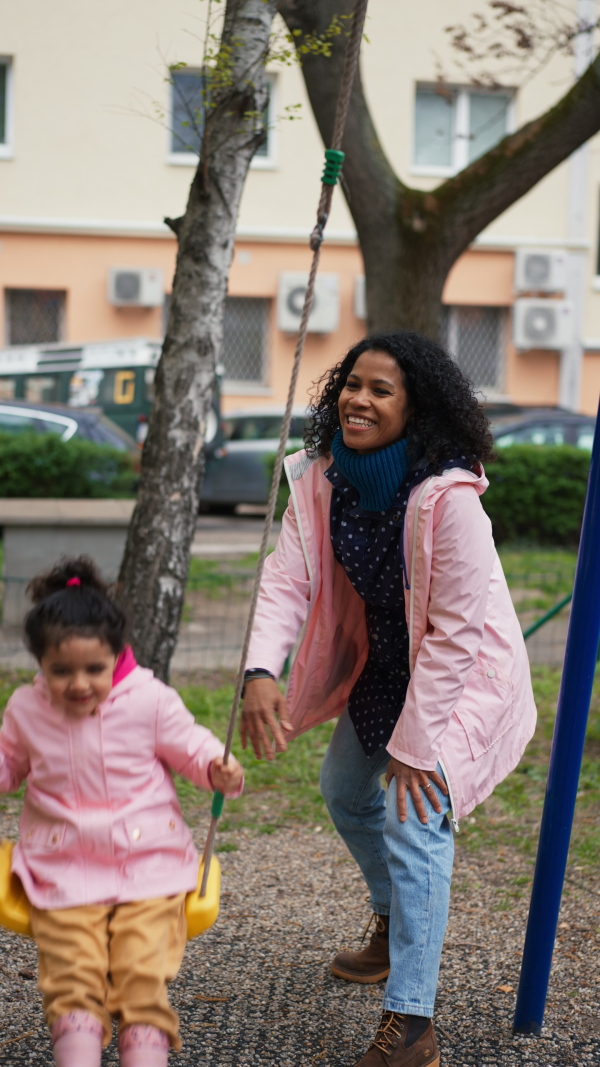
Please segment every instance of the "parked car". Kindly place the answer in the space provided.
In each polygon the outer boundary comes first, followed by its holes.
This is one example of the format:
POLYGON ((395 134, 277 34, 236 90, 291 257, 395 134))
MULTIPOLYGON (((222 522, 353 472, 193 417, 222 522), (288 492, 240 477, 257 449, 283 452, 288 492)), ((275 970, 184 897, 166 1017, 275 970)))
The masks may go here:
POLYGON ((489 415, 496 448, 502 448, 514 444, 559 445, 568 444, 591 451, 592 447, 596 421, 594 417, 580 414, 556 407, 546 408, 523 408, 506 412, 490 411, 489 415))
POLYGON ((123 429, 104 415, 101 409, 91 408, 73 408, 67 405, 35 404, 20 400, 0 401, 0 432, 8 432, 17 434, 30 433, 53 433, 59 435, 62 441, 67 441, 74 437, 83 438, 99 444, 107 445, 120 451, 127 451, 139 459, 139 449, 134 439, 123 429))
MULTIPOLYGON (((221 419, 220 446, 207 454, 205 473, 201 495, 201 509, 233 510, 239 503, 263 505, 267 503, 270 485, 267 458, 277 451, 284 407, 267 407, 234 411, 221 419)), ((306 417, 304 408, 298 407, 293 410, 288 447, 301 448, 306 417)))
MULTIPOLYGON (((235 411, 221 420, 220 447, 208 453, 201 497, 201 509, 211 509, 232 510, 240 503, 266 505, 270 486, 266 460, 268 456, 276 452, 284 409, 279 406, 235 411)), ((485 405, 497 448, 518 443, 551 444, 572 444, 591 451, 596 419, 559 408, 526 407, 508 402, 489 402, 485 405)), ((306 415, 304 408, 294 408, 288 447, 301 448, 306 415)))

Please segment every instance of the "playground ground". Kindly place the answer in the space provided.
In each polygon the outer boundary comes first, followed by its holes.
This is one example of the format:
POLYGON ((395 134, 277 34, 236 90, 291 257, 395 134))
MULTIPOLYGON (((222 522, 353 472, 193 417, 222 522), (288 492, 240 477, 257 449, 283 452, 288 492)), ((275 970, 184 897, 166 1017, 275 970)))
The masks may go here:
MULTIPOLYGON (((222 852, 223 885, 221 918, 211 932, 188 946, 183 968, 171 991, 182 1022, 183 1051, 170 1062, 191 1067, 352 1067, 366 1049, 377 1022, 383 986, 358 986, 340 982, 328 973, 328 961, 340 945, 355 946, 368 914, 363 882, 342 846, 326 829, 291 827, 266 835, 250 828, 235 833, 236 851, 222 852)), ((436 1016, 442 1067, 596 1067, 600 1061, 600 1022, 598 996, 600 985, 600 878, 569 867, 543 1035, 537 1039, 512 1036, 511 1029, 533 861, 516 849, 484 850, 475 853, 458 846, 450 920, 441 970, 436 1016)), ((34 944, 2 931, 0 935, 0 1065, 50 1067, 52 1059, 37 992, 34 944)), ((15 810, 4 812, 0 831, 16 833, 15 810)), ((103 1055, 103 1067, 118 1064, 115 1042, 103 1055)), ((205 828, 198 828, 198 844, 205 828)))
MULTIPOLYGON (((340 946, 356 947, 369 915, 362 878, 329 825, 318 790, 318 769, 332 726, 328 723, 297 739, 289 753, 272 764, 259 763, 244 753, 247 788, 243 798, 228 804, 220 824, 217 848, 223 871, 222 915, 213 930, 188 946, 182 970, 171 991, 181 1017, 184 1048, 171 1062, 192 1067, 354 1067, 375 1032, 383 988, 348 985, 330 976, 327 963, 340 946)), ((532 657, 534 686, 539 715, 538 729, 519 767, 473 815, 463 821, 457 847, 450 918, 435 1016, 444 1067, 599 1067, 600 1052, 600 676, 595 688, 544 1029, 541 1039, 513 1037, 511 1028, 560 673, 557 662, 532 657)), ((0 1067, 51 1066, 52 1059, 37 987, 34 944, 0 930, 0 1067)), ((175 681, 195 716, 223 737, 232 697, 231 674, 225 669, 204 669, 193 675, 185 671, 175 681)), ((524 562, 525 576, 510 559, 523 610, 540 613, 561 595, 568 578, 556 577, 553 587, 527 575, 542 572, 539 559, 524 562)), ((210 799, 181 781, 178 786, 185 814, 201 847, 206 829, 210 799)), ((0 836, 18 837, 19 797, 0 797, 0 836)), ((204 566, 197 578, 211 603, 223 600, 223 570, 204 566)), ((0 708, 15 686, 29 678, 13 666, 0 670, 0 708)), ((103 1067, 118 1064, 115 1043, 103 1055, 103 1067)), ((233 750, 241 756, 237 737, 233 750)))

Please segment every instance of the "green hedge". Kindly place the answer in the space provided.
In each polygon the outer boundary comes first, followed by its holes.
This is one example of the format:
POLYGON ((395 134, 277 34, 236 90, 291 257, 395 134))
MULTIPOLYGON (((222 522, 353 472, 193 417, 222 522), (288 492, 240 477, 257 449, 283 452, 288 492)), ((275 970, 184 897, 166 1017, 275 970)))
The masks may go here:
POLYGON ((55 434, 17 434, 0 433, 0 496, 6 498, 109 498, 134 496, 138 477, 133 458, 127 453, 82 439, 74 438, 65 443, 55 434))
POLYGON ((522 540, 540 544, 576 546, 579 540, 591 454, 571 446, 512 445, 498 450, 497 461, 486 466, 486 474, 491 484, 482 498, 482 503, 492 522, 494 537, 497 543, 522 540))

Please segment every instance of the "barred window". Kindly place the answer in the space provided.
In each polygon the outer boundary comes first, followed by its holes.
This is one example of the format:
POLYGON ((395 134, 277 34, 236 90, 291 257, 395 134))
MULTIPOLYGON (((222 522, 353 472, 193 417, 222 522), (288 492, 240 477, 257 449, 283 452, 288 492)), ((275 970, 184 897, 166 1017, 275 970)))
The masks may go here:
POLYGON ((224 367, 224 378, 229 381, 263 383, 265 377, 265 371, 270 301, 266 299, 241 297, 227 297, 225 304, 221 361, 224 367))
POLYGON ((506 337, 505 332, 506 310, 502 308, 475 306, 452 306, 443 308, 442 327, 442 341, 453 356, 463 372, 475 388, 497 392, 503 392, 506 337))
POLYGON ((6 327, 6 339, 8 344, 34 344, 59 342, 62 338, 66 293, 61 291, 25 289, 6 289, 5 293, 6 327))

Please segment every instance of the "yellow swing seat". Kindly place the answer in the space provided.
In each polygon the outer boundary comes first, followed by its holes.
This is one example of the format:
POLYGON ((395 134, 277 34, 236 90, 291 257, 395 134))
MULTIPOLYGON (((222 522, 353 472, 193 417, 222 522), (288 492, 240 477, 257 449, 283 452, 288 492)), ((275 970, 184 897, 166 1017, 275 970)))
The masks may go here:
MULTIPOLYGON (((0 843, 0 926, 19 934, 31 937, 30 908, 28 899, 19 878, 11 872, 11 860, 14 843, 4 838, 0 843)), ((197 889, 187 894, 185 907, 188 940, 198 936, 210 928, 216 921, 219 910, 220 888, 220 864, 215 856, 212 856, 205 897, 199 896, 204 864, 200 863, 197 889)))

